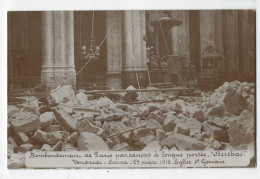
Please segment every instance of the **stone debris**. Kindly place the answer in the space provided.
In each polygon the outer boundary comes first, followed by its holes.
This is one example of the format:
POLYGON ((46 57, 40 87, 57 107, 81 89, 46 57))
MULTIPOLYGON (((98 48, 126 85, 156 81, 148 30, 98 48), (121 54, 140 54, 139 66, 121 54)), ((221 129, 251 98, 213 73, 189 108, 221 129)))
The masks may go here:
POLYGON ((55 109, 55 114, 57 122, 59 123, 62 128, 66 131, 75 131, 76 129, 76 127, 77 121, 73 118, 65 111, 62 109, 57 109, 56 111, 55 109))
POLYGON ((79 152, 80 151, 88 151, 99 150, 104 151, 108 150, 108 147, 104 140, 102 138, 95 134, 87 132, 82 132, 79 137, 77 142, 79 152))
POLYGON ((207 119, 206 118, 203 111, 201 110, 199 110, 195 112, 194 111, 193 118, 196 118, 198 121, 203 122, 207 119))
POLYGON ((133 92, 134 87, 130 86, 125 93, 119 94, 86 95, 83 91, 76 94, 71 86, 67 85, 53 89, 51 95, 46 98, 47 103, 44 110, 40 110, 41 106, 36 109, 37 104, 8 105, 8 168, 24 168, 24 153, 28 151, 86 151, 101 150, 105 151, 110 150, 118 151, 127 150, 139 151, 144 150, 164 150, 168 151, 195 150, 233 150, 242 146, 252 144, 255 140, 255 97, 254 84, 246 83, 234 82, 227 82, 214 91, 201 93, 202 95, 195 98, 189 96, 184 98, 177 97, 180 96, 170 92, 166 93, 156 92, 133 92), (142 102, 145 100, 149 101, 160 99, 158 102, 142 102))
POLYGON ((179 150, 203 150, 205 147, 202 142, 201 142, 196 139, 189 137, 185 135, 179 134, 176 134, 169 136, 162 141, 161 144, 164 146, 168 147, 170 150, 172 147, 176 147, 179 150))
POLYGON ((53 112, 46 112, 40 115, 40 127, 42 127, 42 128, 50 126, 54 121, 55 120, 55 116, 53 112))
POLYGON ((57 88, 50 91, 50 99, 52 103, 66 103, 71 101, 75 99, 75 94, 73 89, 72 86, 68 85, 63 85, 65 86, 58 86, 57 88))
POLYGON ((37 130, 40 126, 40 120, 38 116, 30 113, 22 113, 22 115, 19 114, 21 113, 17 113, 16 117, 10 120, 11 125, 12 125, 14 132, 16 133, 20 132, 27 133, 37 130))
POLYGON ((255 122, 253 114, 248 116, 243 116, 233 117, 229 119, 228 128, 227 133, 228 131, 229 140, 231 145, 236 146, 243 144, 247 144, 255 141, 255 122))

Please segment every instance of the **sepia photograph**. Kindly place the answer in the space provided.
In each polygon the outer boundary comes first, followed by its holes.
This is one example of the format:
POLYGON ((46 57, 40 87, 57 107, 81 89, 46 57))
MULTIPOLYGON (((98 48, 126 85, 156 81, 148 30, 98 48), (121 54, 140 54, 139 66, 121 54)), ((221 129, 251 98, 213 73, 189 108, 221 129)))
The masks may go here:
POLYGON ((7 132, 7 169, 42 168, 173 168, 177 167, 186 168, 256 167, 256 17, 256 9, 247 9, 155 10, 142 10, 73 10, 39 11, 7 11, 7 18, 7 132))

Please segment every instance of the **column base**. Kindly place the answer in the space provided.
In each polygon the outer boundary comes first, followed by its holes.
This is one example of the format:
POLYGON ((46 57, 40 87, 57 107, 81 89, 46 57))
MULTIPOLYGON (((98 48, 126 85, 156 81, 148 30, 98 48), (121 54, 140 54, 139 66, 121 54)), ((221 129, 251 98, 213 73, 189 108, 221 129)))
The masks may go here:
POLYGON ((117 74, 107 74, 107 77, 108 89, 113 90, 111 89, 118 90, 122 89, 121 80, 121 73, 117 74))
POLYGON ((64 68, 58 67, 43 67, 41 74, 41 78, 42 84, 43 84, 49 89, 55 88, 60 85, 71 85, 74 89, 76 86, 76 79, 75 74, 76 76, 76 71, 70 67, 62 67, 64 68))
POLYGON ((146 88, 148 84, 147 71, 132 71, 128 70, 130 71, 123 71, 122 74, 122 88, 126 88, 131 85, 135 87, 136 88, 138 88, 138 83, 136 73, 138 74, 138 77, 141 89, 142 88, 146 88))

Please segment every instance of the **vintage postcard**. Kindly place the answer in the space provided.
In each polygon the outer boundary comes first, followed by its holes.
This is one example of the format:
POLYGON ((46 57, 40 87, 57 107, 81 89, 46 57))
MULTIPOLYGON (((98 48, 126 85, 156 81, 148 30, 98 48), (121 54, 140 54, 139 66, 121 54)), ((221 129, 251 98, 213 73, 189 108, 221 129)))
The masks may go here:
POLYGON ((201 10, 144 10, 78 10, 34 11, 8 11, 7 16, 8 41, 7 46, 8 80, 7 153, 7 169, 100 168, 191 168, 256 167, 256 13, 255 9, 201 10))

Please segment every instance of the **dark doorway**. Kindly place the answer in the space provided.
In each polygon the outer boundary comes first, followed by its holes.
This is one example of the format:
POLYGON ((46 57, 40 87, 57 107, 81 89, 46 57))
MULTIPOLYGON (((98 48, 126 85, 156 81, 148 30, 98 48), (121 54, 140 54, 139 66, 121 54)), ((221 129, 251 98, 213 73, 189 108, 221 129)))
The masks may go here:
MULTIPOLYGON (((76 72, 77 73, 79 72, 88 60, 82 59, 82 47, 85 43, 87 49, 89 49, 90 43, 91 32, 92 32, 93 11, 74 11, 74 52, 76 72)), ((90 62, 77 76, 77 83, 92 83, 101 82, 105 81, 106 70, 107 66, 106 53, 106 41, 104 41, 102 46, 101 46, 99 58, 90 62)), ((94 11, 94 29, 93 29, 95 40, 95 45, 100 45, 106 35, 106 15, 105 11, 94 11)))
POLYGON ((189 37, 190 45, 189 43, 190 54, 190 58, 194 65, 195 65, 197 72, 200 72, 200 12, 197 10, 192 10, 190 11, 189 12, 189 37))
POLYGON ((42 35, 41 12, 39 11, 29 11, 25 12, 21 11, 14 12, 8 12, 8 74, 8 91, 15 90, 33 87, 41 83, 40 79, 42 63, 42 44, 41 39, 42 35))

